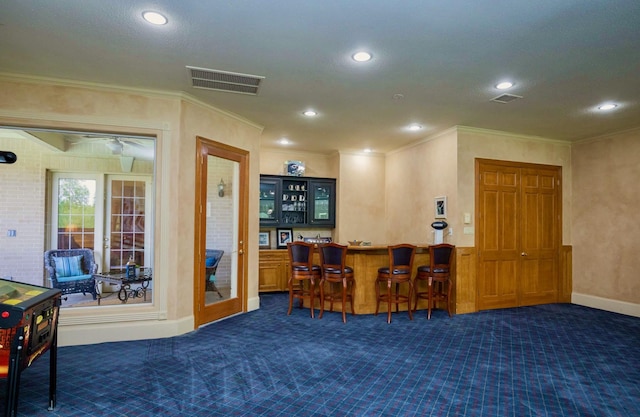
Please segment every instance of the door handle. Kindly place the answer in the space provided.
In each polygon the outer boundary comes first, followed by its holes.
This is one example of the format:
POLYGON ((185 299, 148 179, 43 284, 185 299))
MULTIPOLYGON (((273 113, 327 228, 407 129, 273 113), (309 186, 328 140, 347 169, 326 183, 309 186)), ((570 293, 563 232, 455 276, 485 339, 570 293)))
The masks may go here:
POLYGON ((523 252, 522 251, 521 256, 526 257, 524 256, 528 256, 529 255, 525 252, 523 252))

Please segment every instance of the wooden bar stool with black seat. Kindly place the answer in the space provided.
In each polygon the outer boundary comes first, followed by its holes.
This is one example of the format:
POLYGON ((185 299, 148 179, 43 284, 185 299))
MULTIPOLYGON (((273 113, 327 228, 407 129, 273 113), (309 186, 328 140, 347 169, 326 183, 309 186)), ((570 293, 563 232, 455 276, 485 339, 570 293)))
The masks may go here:
POLYGON ((314 244, 300 241, 287 243, 290 267, 289 280, 288 278, 289 300, 288 315, 290 315, 293 307, 293 301, 296 297, 299 301, 299 307, 302 308, 305 299, 309 299, 310 315, 314 319, 314 308, 316 288, 316 282, 319 282, 321 275, 321 269, 319 265, 313 265, 313 260, 314 244))
POLYGON ((436 308, 436 303, 443 300, 446 304, 446 311, 451 318, 450 304, 451 282, 450 271, 455 249, 455 245, 443 244, 432 245, 429 247, 430 265, 422 265, 417 268, 417 274, 415 278, 414 287, 416 291, 414 311, 417 309, 417 305, 420 298, 428 300, 428 309, 427 318, 431 319, 431 310, 436 308), (427 291, 418 291, 419 285, 419 281, 427 281, 427 291))
POLYGON ((388 313, 387 322, 391 324, 391 316, 392 304, 396 304, 396 312, 399 312, 399 304, 403 303, 407 303, 407 308, 410 320, 413 320, 411 305, 413 298, 413 283, 412 278, 413 264, 416 248, 416 246, 409 244, 400 244, 396 245, 388 246, 389 258, 389 266, 379 268, 376 283, 376 305, 375 316, 379 311, 379 305, 381 301, 387 302, 388 308, 388 313), (408 294, 400 294, 400 284, 408 283, 408 294), (386 293, 381 293, 380 288, 381 284, 386 284, 386 293), (392 283, 395 289, 392 288, 392 283))
POLYGON ((319 249, 322 272, 320 282, 320 309, 319 320, 323 316, 325 301, 330 301, 330 311, 333 312, 333 307, 334 301, 340 302, 342 311, 342 321, 346 324, 346 304, 348 301, 351 305, 351 313, 355 316, 354 302, 354 288, 355 284, 353 268, 345 265, 347 250, 347 246, 341 245, 336 243, 320 244, 319 249), (325 286, 328 286, 329 292, 325 293, 325 286), (334 288, 339 285, 339 288, 334 288))

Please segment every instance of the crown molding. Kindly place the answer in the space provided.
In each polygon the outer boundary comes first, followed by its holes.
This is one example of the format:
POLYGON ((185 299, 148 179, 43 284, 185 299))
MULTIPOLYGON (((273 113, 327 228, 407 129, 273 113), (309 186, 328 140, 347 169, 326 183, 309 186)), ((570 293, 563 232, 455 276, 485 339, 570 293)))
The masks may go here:
POLYGON ((465 126, 460 125, 455 127, 459 132, 466 133, 474 133, 505 137, 516 140, 549 143, 559 145, 570 146, 574 142, 567 140, 553 139, 537 136, 508 132, 488 129, 465 126))
POLYGON ((54 86, 60 87, 81 88, 111 93, 116 93, 129 94, 133 93, 150 98, 176 100, 186 101, 222 115, 229 117, 256 128, 262 131, 265 127, 236 114, 216 107, 204 102, 189 94, 183 91, 172 91, 148 89, 95 83, 72 80, 68 80, 45 77, 41 77, 7 73, 0 73, 0 81, 13 82, 18 82, 54 86))

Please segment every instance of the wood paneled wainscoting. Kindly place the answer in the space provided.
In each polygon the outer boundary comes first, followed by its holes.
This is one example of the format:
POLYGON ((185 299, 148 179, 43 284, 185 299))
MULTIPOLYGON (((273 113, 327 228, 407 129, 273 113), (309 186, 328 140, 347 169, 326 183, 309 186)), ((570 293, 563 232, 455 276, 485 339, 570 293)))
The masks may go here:
POLYGON ((572 289, 572 246, 563 245, 561 249, 560 268, 560 280, 558 290, 558 302, 563 303, 571 303, 572 289))
POLYGON ((454 289, 452 296, 455 314, 461 314, 475 312, 477 311, 476 301, 477 291, 476 278, 477 280, 476 267, 477 258, 475 247, 456 247, 455 266, 454 274, 452 276, 454 289))
MULTIPOLYGON (((476 270, 477 262, 477 252, 475 247, 456 247, 456 252, 455 269, 453 277, 453 283, 454 291, 452 296, 456 314, 470 313, 479 311, 477 303, 477 274, 476 270)), ((561 246, 559 281, 557 285, 558 291, 558 297, 557 302, 562 303, 570 303, 572 291, 572 247, 568 245, 561 246)))

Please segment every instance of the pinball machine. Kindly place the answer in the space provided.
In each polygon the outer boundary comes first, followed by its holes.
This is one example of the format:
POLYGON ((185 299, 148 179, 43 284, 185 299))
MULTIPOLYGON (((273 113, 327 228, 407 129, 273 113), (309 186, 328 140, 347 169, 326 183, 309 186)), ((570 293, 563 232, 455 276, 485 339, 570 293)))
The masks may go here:
POLYGON ((21 373, 46 352, 49 351, 49 401, 48 410, 54 410, 56 398, 57 366, 57 329, 61 295, 60 290, 0 279, 0 378, 7 378, 7 384, 5 407, 5 416, 16 416, 21 373))

